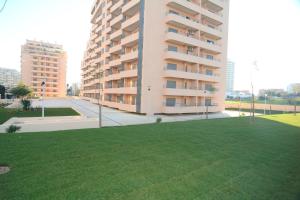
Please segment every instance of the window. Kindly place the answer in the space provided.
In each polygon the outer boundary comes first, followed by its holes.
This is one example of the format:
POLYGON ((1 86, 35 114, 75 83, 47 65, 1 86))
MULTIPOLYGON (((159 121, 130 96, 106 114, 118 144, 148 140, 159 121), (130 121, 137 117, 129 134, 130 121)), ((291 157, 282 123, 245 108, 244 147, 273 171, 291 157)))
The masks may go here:
POLYGON ((169 107, 175 107, 176 105, 176 99, 174 98, 167 98, 166 101, 166 106, 169 107))
POLYGON ((212 100, 210 99, 205 99, 205 106, 212 106, 212 100))
POLYGON ((178 33, 178 30, 173 28, 169 28, 168 31, 169 32, 178 33))
POLYGON ((168 63, 167 65, 167 69, 170 70, 177 70, 177 64, 168 63))
POLYGON ((173 46, 169 45, 168 47, 168 51, 172 51, 177 52, 178 50, 179 49, 175 46, 173 46))
POLYGON ((176 81, 167 80, 167 86, 165 87, 170 88, 176 88, 176 81))
POLYGON ((210 84, 205 84, 205 90, 209 91, 213 91, 213 86, 210 84))
POLYGON ((211 70, 206 70, 206 75, 213 76, 213 71, 211 70))
POLYGON ((212 44, 214 44, 214 41, 210 40, 207 40, 207 43, 212 44))
POLYGON ((210 60, 214 60, 214 57, 211 55, 207 55, 206 58, 210 60))
POLYGON ((179 13, 173 10, 170 10, 169 13, 172 14, 179 15, 179 13))

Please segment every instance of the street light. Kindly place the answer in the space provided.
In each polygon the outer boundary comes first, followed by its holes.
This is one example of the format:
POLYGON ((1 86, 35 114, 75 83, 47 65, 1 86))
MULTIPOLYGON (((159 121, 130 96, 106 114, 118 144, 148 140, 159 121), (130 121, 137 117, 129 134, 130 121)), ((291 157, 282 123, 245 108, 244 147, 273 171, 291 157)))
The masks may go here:
POLYGON ((266 109, 267 99, 268 95, 266 93, 265 96, 265 102, 264 111, 264 115, 266 115, 266 109))
POLYGON ((44 82, 43 80, 41 84, 42 88, 42 116, 44 119, 45 114, 44 116, 44 103, 45 89, 45 85, 46 87, 45 79, 44 82))

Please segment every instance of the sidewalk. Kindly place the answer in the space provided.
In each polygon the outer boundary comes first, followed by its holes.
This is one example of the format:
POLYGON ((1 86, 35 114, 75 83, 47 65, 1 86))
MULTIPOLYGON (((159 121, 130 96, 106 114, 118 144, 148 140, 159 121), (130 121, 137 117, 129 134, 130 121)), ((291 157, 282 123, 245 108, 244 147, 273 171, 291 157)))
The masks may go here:
MULTIPOLYGON (((0 126, 0 133, 4 133, 6 128, 13 125, 21 126, 21 132, 42 132, 49 131, 72 130, 78 129, 97 128, 99 127, 98 115, 98 106, 86 101, 73 99, 59 99, 57 100, 50 100, 45 102, 46 107, 71 107, 79 112, 80 112, 81 116, 65 117, 47 117, 43 118, 39 117, 27 118, 12 118, 0 126)), ((102 127, 121 126, 155 123, 157 118, 161 118, 163 122, 190 121, 188 120, 202 120, 206 119, 206 115, 199 115, 195 114, 187 115, 173 115, 169 116, 165 115, 160 115, 148 116, 129 113, 105 107, 103 107, 102 112, 102 127)), ((226 111, 219 113, 209 114, 208 118, 210 119, 223 118, 238 117, 239 113, 235 111, 226 111)), ((39 101, 35 101, 34 105, 38 106, 39 101)))

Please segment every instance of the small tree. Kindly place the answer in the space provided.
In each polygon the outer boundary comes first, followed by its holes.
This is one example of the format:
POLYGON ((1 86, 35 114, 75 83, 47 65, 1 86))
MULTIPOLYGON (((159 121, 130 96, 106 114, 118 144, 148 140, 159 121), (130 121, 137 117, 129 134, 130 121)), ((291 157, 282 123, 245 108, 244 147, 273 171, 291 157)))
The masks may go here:
POLYGON ((6 90, 4 86, 2 85, 0 85, 0 99, 4 99, 5 97, 5 90, 6 90))
POLYGON ((29 87, 22 83, 21 83, 16 87, 12 88, 10 91, 12 94, 18 98, 20 98, 24 99, 24 97, 26 97, 32 93, 31 89, 29 87))

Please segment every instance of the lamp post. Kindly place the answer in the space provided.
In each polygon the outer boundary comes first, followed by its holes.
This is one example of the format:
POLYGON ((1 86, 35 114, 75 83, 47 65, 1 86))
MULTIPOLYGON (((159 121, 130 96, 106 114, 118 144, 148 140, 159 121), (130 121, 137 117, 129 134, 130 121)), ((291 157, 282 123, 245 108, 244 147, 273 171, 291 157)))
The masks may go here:
POLYGON ((266 115, 266 110, 267 100, 267 96, 269 95, 265 94, 265 102, 264 111, 264 115, 266 115))
POLYGON ((241 94, 239 94, 239 117, 241 117, 241 94))
POLYGON ((44 103, 45 89, 45 85, 46 87, 45 79, 44 82, 43 80, 41 84, 42 88, 42 116, 44 119, 45 116, 44 107, 44 103))

